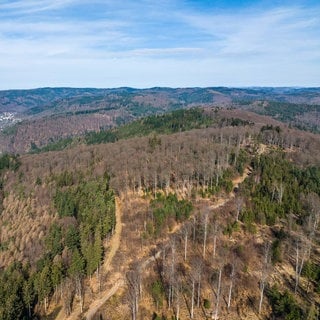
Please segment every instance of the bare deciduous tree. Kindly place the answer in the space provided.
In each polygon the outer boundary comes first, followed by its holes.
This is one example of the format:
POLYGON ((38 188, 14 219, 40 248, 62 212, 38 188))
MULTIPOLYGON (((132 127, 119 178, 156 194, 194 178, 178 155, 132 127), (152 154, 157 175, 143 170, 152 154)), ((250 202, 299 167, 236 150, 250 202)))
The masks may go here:
POLYGON ((203 262, 201 258, 202 257, 197 257, 192 261, 191 266, 192 276, 194 280, 194 282, 197 287, 197 300, 196 300, 198 309, 200 307, 201 293, 201 280, 203 269, 203 262))
POLYGON ((307 257, 308 253, 309 240, 302 235, 299 240, 297 239, 295 248, 296 252, 295 271, 295 293, 296 295, 299 286, 301 274, 305 262, 307 257))
POLYGON ((194 306, 195 290, 195 283, 196 281, 194 276, 192 274, 191 279, 191 287, 192 285, 191 294, 191 303, 190 314, 190 318, 193 319, 194 315, 194 306))
POLYGON ((67 317, 70 315, 72 310, 71 309, 72 302, 74 295, 74 287, 71 279, 70 278, 66 278, 62 285, 63 289, 62 290, 62 298, 63 308, 67 317))
POLYGON ((175 318, 178 320, 180 319, 180 315, 181 291, 181 281, 179 277, 178 276, 175 280, 175 285, 174 283, 175 289, 175 318))
POLYGON ((259 315, 261 313, 262 305, 263 301, 264 293, 266 282, 268 278, 270 270, 271 261, 270 248, 270 243, 268 242, 266 242, 264 246, 264 251, 262 264, 260 280, 260 286, 259 284, 260 290, 260 297, 258 311, 259 315))
POLYGON ((176 246, 175 239, 172 239, 171 243, 170 244, 170 252, 171 260, 167 259, 167 270, 166 275, 167 273, 168 293, 168 307, 171 308, 174 300, 175 289, 176 263, 176 246))
POLYGON ((184 261, 188 260, 187 259, 188 240, 189 232, 190 228, 188 224, 185 224, 182 228, 182 234, 184 241, 184 261))
POLYGON ((206 250, 207 240, 208 228, 209 216, 209 212, 207 211, 205 211, 203 215, 203 228, 204 232, 203 239, 203 257, 205 260, 206 250))
POLYGON ((233 257, 233 260, 231 266, 230 279, 230 283, 228 295, 227 308, 229 312, 231 305, 232 294, 234 285, 235 277, 235 272, 236 264, 235 257, 233 257))
POLYGON ((216 254, 217 240, 219 229, 218 221, 215 219, 213 223, 212 231, 213 245, 213 258, 215 258, 216 254))
POLYGON ((212 315, 212 319, 216 320, 218 319, 219 311, 220 302, 221 288, 222 270, 222 265, 221 265, 218 271, 218 279, 217 290, 216 297, 215 310, 212 315))
POLYGON ((131 311, 132 320, 136 320, 137 318, 139 307, 139 300, 141 289, 141 276, 140 271, 138 267, 135 268, 127 272, 126 277, 128 288, 128 295, 129 303, 131 311))

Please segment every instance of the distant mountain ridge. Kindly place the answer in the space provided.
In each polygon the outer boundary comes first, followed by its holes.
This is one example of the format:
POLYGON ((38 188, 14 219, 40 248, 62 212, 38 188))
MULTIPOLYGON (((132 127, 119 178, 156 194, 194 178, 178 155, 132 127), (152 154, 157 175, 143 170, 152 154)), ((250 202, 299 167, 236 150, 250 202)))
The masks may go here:
POLYGON ((91 131, 97 132, 101 130, 109 129, 145 116, 165 113, 180 109, 185 109, 193 107, 212 107, 242 109, 270 116, 276 119, 304 129, 319 132, 320 128, 320 88, 261 87, 241 88, 215 87, 202 88, 198 87, 190 88, 173 88, 159 87, 140 89, 126 87, 118 88, 73 88, 62 87, 58 88, 42 88, 26 90, 10 90, 0 91, 0 127, 2 131, 0 135, 0 152, 17 152, 22 153, 30 150, 32 146, 42 147, 49 143, 64 138, 78 136, 91 131), (4 115, 8 113, 15 115, 9 122, 4 115))
POLYGON ((184 104, 200 103, 231 102, 241 100, 268 100, 282 102, 313 104, 320 104, 320 88, 302 88, 280 87, 263 87, 241 88, 216 87, 198 88, 173 88, 157 87, 145 89, 138 89, 126 87, 105 89, 93 88, 71 88, 65 87, 49 88, 44 88, 20 90, 8 90, 0 91, 0 112, 16 112, 31 115, 50 110, 54 106, 63 104, 67 107, 78 103, 83 105, 102 100, 106 102, 112 101, 116 99, 140 96, 147 97, 151 95, 164 98, 173 102, 184 104))

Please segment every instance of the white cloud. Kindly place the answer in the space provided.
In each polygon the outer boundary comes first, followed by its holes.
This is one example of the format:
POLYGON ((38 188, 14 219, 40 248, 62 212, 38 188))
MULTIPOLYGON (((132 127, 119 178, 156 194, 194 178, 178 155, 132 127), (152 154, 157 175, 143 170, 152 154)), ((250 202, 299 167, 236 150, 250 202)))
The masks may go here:
POLYGON ((126 56, 130 55, 131 56, 170 56, 170 57, 178 55, 180 56, 183 55, 197 54, 201 54, 203 50, 202 48, 192 47, 177 47, 173 48, 147 48, 137 49, 129 51, 125 54, 126 56))
POLYGON ((94 1, 105 9, 106 14, 102 11, 98 17, 72 15, 72 11, 59 15, 46 15, 45 11, 64 9, 72 5, 78 5, 88 2, 83 0, 55 1, 20 1, 8 1, 0 4, 0 52, 0 88, 51 86, 129 86, 142 87, 158 85, 171 86, 202 86, 219 85, 240 86, 263 85, 320 85, 320 8, 306 8, 294 6, 261 10, 253 8, 232 13, 198 12, 176 8, 178 1, 164 1, 155 6, 153 1, 140 1, 137 8, 131 1, 115 5, 115 1, 94 1), (145 6, 145 11, 137 13, 141 6, 145 6), (12 19, 12 14, 16 14, 18 18, 12 19), (21 14, 29 11, 27 17, 21 14))
POLYGON ((74 0, 19 0, 15 1, 4 1, 4 3, 0 3, 0 15, 23 15, 52 10, 55 10, 66 7, 71 4, 76 2, 74 0))
POLYGON ((279 52, 288 52, 306 47, 306 40, 315 47, 319 46, 320 42, 319 32, 320 30, 320 10, 309 9, 309 10, 297 7, 291 8, 278 8, 266 11, 246 12, 224 15, 196 15, 185 16, 184 19, 191 25, 206 33, 212 37, 211 46, 223 55, 232 55, 258 53, 273 54, 279 52))

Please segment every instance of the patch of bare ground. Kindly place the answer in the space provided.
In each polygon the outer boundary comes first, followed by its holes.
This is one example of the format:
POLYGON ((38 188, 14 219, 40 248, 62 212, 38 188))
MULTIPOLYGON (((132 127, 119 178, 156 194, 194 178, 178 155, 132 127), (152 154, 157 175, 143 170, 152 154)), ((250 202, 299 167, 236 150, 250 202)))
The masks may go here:
MULTIPOLYGON (((197 228, 197 239, 189 238, 189 245, 191 249, 185 261, 183 257, 184 240, 182 231, 185 224, 173 224, 164 232, 164 236, 160 240, 148 237, 146 233, 146 225, 147 217, 150 213, 148 196, 144 198, 137 193, 131 192, 123 195, 121 199, 117 199, 117 225, 121 220, 121 226, 116 228, 114 235, 109 244, 104 267, 104 283, 102 290, 98 292, 97 282, 92 282, 90 287, 93 291, 87 294, 85 304, 85 313, 80 315, 76 307, 70 317, 65 319, 78 319, 81 315, 88 319, 131 319, 130 302, 126 280, 126 275, 129 270, 140 270, 142 292, 139 298, 139 319, 151 319, 153 312, 170 317, 174 316, 177 311, 177 306, 169 308, 167 302, 167 292, 161 308, 155 304, 154 300, 150 293, 152 285, 157 277, 166 277, 165 273, 169 266, 174 247, 177 253, 175 262, 179 275, 179 279, 183 285, 179 294, 180 303, 179 308, 180 319, 186 319, 190 318, 191 307, 190 296, 192 274, 192 268, 197 261, 203 260, 202 264, 203 272, 201 282, 201 293, 199 305, 194 306, 194 312, 193 319, 197 320, 210 318, 223 319, 241 319, 246 320, 261 319, 271 311, 267 303, 263 304, 261 315, 258 314, 259 294, 259 283, 261 275, 265 239, 271 237, 269 228, 259 228, 256 233, 248 233, 240 221, 237 228, 230 234, 226 233, 227 228, 226 221, 234 221, 234 212, 236 205, 236 194, 232 192, 213 199, 196 199, 195 209, 197 228), (209 212, 209 230, 205 260, 203 248, 203 216, 204 212, 209 212), (233 261, 235 261, 236 274, 232 303, 228 308, 229 289, 231 284, 230 272, 233 261), (219 316, 214 317, 218 292, 217 282, 219 277, 219 269, 221 272, 222 284, 219 295, 220 299, 219 316), (219 224, 216 241, 213 231, 215 222, 219 224), (204 300, 210 301, 210 307, 204 308, 204 300)), ((292 282, 294 271, 291 264, 276 267, 268 282, 280 284, 284 281, 292 282)), ((237 188, 251 173, 251 168, 247 167, 242 176, 233 179, 233 187, 237 188)), ((269 150, 266 146, 260 145, 257 153, 262 154, 269 150)), ((192 223, 192 218, 188 222, 192 223)))
MULTIPOLYGON (((124 237, 119 248, 118 257, 122 256, 122 267, 118 266, 123 273, 127 267, 138 264, 144 278, 147 278, 153 274, 155 266, 157 262, 168 248, 172 239, 178 238, 183 224, 175 224, 171 229, 167 230, 167 236, 163 238, 160 243, 151 239, 144 239, 143 232, 145 228, 146 216, 149 210, 148 206, 149 200, 141 198, 138 194, 130 193, 123 198, 123 203, 117 205, 122 208, 123 224, 124 229, 122 233, 124 237)), ((86 319, 92 319, 96 313, 102 317, 107 314, 110 319, 130 319, 130 312, 119 311, 118 308, 114 308, 114 300, 112 300, 110 295, 105 295, 105 298, 93 303, 89 308, 86 314, 86 319), (98 305, 102 308, 99 311, 98 305)), ((203 208, 203 204, 213 210, 220 210, 230 202, 235 196, 234 192, 212 201, 208 200, 198 201, 197 208, 203 208)), ((153 306, 153 301, 149 294, 145 293, 140 300, 141 310, 141 315, 143 319, 147 316, 150 318, 155 310, 153 306)), ((233 188, 237 187, 251 174, 251 168, 246 168, 242 176, 238 177, 233 180, 233 188)), ((115 299, 124 304, 128 303, 126 294, 121 295, 117 294, 115 289, 117 282, 110 290, 116 297, 115 299)), ((207 316, 211 316, 201 306, 193 319, 203 319, 207 316)), ((181 319, 185 319, 189 317, 190 310, 186 307, 181 307, 181 319)), ((161 310, 165 314, 170 314, 173 312, 165 307, 161 310)), ((247 313, 247 317, 242 319, 253 319, 247 313)), ((212 291, 208 289, 209 293, 208 296, 212 295, 212 291)), ((117 263, 117 254, 114 262, 117 263)))

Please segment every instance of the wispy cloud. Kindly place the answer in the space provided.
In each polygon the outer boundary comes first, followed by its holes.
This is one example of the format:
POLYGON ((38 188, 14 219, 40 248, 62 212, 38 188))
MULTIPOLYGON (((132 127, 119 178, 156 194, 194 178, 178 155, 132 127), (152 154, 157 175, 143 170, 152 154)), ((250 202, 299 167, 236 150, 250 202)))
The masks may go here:
POLYGON ((320 29, 320 8, 305 9, 298 7, 281 8, 281 7, 265 11, 265 10, 243 12, 234 14, 223 15, 189 15, 184 17, 186 22, 211 36, 212 38, 211 44, 221 55, 242 55, 248 53, 267 54, 307 48, 306 41, 309 41, 309 45, 316 47, 320 45, 320 39, 319 35, 320 29))
POLYGON ((10 1, 3 1, 3 3, 0 3, 0 17, 5 15, 10 16, 16 16, 35 13, 53 10, 57 10, 68 6, 75 2, 75 0, 51 0, 53 1, 47 0, 27 0, 29 1, 21 0, 14 1, 8 0, 10 1))
POLYGON ((149 0, 130 1, 100 0, 87 1, 81 0, 30 1, 18 0, 16 1, 1 1, 0 7, 0 88, 45 86, 53 85, 92 86, 110 86, 125 85, 140 86, 169 85, 173 86, 196 85, 319 85, 320 63, 320 6, 315 5, 309 6, 294 5, 261 7, 262 6, 238 7, 216 10, 212 5, 206 9, 207 1, 197 1, 203 5, 200 9, 189 5, 189 1, 177 0, 156 2, 149 0))

